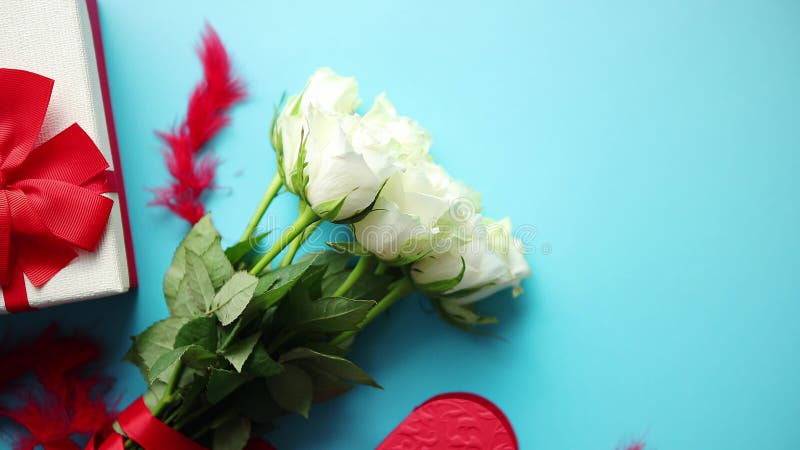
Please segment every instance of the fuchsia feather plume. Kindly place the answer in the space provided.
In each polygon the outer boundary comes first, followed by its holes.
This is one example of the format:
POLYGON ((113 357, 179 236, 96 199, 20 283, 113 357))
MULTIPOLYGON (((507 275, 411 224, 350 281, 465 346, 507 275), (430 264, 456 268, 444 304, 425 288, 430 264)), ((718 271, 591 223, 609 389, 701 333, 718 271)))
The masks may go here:
POLYGON ((167 168, 173 179, 168 186, 154 189, 154 198, 151 204, 166 207, 175 214, 192 224, 196 223, 205 213, 205 208, 200 197, 208 190, 212 188, 218 160, 209 154, 202 155, 209 141, 230 122, 229 112, 231 107, 246 97, 245 85, 235 74, 226 50, 215 30, 208 24, 202 37, 202 44, 197 51, 203 66, 204 78, 196 86, 190 98, 185 118, 179 125, 169 132, 156 132, 166 146, 164 156, 167 168))

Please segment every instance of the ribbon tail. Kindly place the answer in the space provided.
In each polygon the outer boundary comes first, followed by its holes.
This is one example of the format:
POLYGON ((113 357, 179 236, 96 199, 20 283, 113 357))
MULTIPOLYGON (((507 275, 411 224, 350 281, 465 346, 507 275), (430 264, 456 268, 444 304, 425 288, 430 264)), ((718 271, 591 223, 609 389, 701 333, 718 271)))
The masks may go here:
POLYGON ((11 227, 12 229, 11 214, 10 207, 6 191, 0 191, 0 286, 6 286, 10 281, 12 266, 11 227))
POLYGON ((12 269, 10 283, 2 289, 6 312, 11 313, 19 313, 34 310, 29 303, 22 269, 17 265, 12 269))

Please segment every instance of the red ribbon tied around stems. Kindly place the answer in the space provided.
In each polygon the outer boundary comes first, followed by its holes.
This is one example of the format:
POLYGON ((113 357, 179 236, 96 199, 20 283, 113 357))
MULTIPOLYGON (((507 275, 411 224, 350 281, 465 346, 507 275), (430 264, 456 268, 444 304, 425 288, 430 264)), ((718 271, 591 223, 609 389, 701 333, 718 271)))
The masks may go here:
POLYGON ((94 251, 106 227, 113 201, 100 193, 112 191, 106 172, 108 163, 95 144, 80 126, 73 124, 40 146, 35 147, 50 99, 54 81, 46 77, 22 70, 0 69, 0 282, 7 312, 30 310, 24 280, 25 275, 35 287, 41 287, 79 255, 74 247, 89 251, 94 251))
MULTIPOLYGON (((144 450, 208 450, 162 422, 150 413, 141 396, 117 417, 117 423, 131 441, 138 443, 144 450)), ((125 450, 123 437, 109 428, 91 437, 84 450, 125 450)), ((269 443, 257 438, 251 438, 244 450, 276 450, 269 443)))

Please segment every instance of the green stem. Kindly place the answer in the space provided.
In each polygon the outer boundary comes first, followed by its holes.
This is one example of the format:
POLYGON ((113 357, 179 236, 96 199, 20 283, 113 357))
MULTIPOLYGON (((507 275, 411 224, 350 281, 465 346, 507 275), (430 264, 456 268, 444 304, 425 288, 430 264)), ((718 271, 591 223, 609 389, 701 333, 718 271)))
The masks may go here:
POLYGON ((321 222, 318 221, 310 225, 304 230, 303 234, 297 237, 293 240, 279 266, 279 267, 283 267, 287 266, 291 264, 297 252, 302 245, 311 235, 314 232, 321 222))
POLYGON ((285 247, 309 226, 321 220, 310 207, 305 209, 293 224, 282 233, 278 240, 262 257, 250 271, 250 274, 257 276, 285 247))
MULTIPOLYGON (((207 404, 194 409, 194 411, 177 422, 173 427, 174 429, 179 431, 185 428, 196 420, 202 417, 213 410, 212 418, 205 419, 201 423, 204 425, 197 431, 208 432, 208 425, 212 422, 213 417, 217 417, 220 415, 219 410, 222 408, 228 408, 224 404, 227 400, 231 398, 238 388, 236 388, 228 394, 225 400, 223 400, 219 403, 213 404, 207 404)), ((194 440, 202 436, 197 436, 194 440)))
POLYGON ((183 366, 182 362, 179 358, 176 362, 175 367, 168 381, 168 383, 164 393, 152 412, 153 416, 157 417, 165 408, 171 404, 174 399, 174 393, 183 370, 183 366))
MULTIPOLYGON (((405 277, 396 282, 391 288, 389 292, 368 312, 364 320, 359 325, 359 330, 362 329, 379 315, 391 306, 398 300, 414 291, 414 287, 409 278, 405 277)), ((347 331, 341 333, 329 342, 333 345, 338 345, 355 335, 357 331, 347 331)))
POLYGON ((217 429, 223 424, 229 420, 238 417, 239 415, 233 405, 228 406, 226 405, 224 409, 216 413, 212 419, 204 422, 202 426, 192 434, 190 436, 192 440, 197 441, 207 433, 215 429, 217 429))
POLYGON ((178 417, 178 413, 181 411, 180 408, 175 408, 175 410, 168 416, 163 420, 164 423, 168 425, 172 424, 178 417))
POLYGON ((226 337, 218 348, 218 352, 223 352, 230 344, 232 340, 237 334, 238 329, 244 325, 242 322, 243 318, 241 316, 237 321, 230 333, 226 337))
POLYGON ((174 427, 176 430, 180 430, 195 419, 201 416, 207 412, 211 407, 216 405, 205 405, 195 410, 195 411, 176 423, 174 427))
POLYGON ((374 272, 374 274, 380 276, 380 275, 384 275, 388 268, 387 264, 380 260, 374 272))
POLYGON ((353 286, 366 271, 372 259, 370 256, 359 257, 357 264, 349 274, 345 280, 333 294, 332 297, 340 297, 353 287, 353 286))
MULTIPOLYGON (((176 362, 175 367, 168 381, 168 383, 164 393, 159 401, 151 412, 154 417, 158 417, 175 399, 175 391, 183 371, 184 366, 179 358, 176 362)), ((139 448, 138 444, 128 438, 126 438, 122 446, 127 450, 131 450, 139 448)))
POLYGON ((249 222, 239 242, 242 242, 250 238, 272 201, 276 196, 282 185, 282 177, 277 173, 267 188, 257 208, 249 222))

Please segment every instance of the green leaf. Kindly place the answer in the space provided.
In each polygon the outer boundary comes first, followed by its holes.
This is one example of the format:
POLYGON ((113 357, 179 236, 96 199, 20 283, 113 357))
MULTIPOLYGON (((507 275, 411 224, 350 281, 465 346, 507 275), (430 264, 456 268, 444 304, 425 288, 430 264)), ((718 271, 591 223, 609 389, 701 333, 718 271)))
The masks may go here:
POLYGON ((188 321, 188 319, 177 317, 170 317, 152 325, 139 335, 132 338, 132 344, 130 349, 124 359, 136 365, 140 370, 144 379, 149 380, 149 372, 154 363, 164 354, 170 352, 173 348, 177 333, 188 321))
POLYGON ((165 382, 157 381, 152 383, 142 397, 145 404, 151 412, 155 407, 163 396, 166 390, 167 385, 165 382))
POLYGON ((227 325, 233 322, 242 313, 253 296, 258 282, 256 277, 245 272, 236 272, 222 287, 213 298, 211 305, 212 309, 222 325, 227 325))
POLYGON ((216 355, 206 350, 198 345, 190 345, 178 348, 162 355, 153 365, 149 373, 149 383, 153 383, 161 374, 166 372, 167 378, 171 371, 167 371, 168 368, 174 366, 179 359, 183 361, 187 366, 202 369, 207 367, 209 363, 217 359, 216 355))
POLYGON ((215 290, 211 280, 210 275, 201 257, 191 250, 187 249, 185 257, 186 262, 185 275, 179 288, 178 296, 179 300, 184 294, 191 297, 185 301, 193 305, 196 310, 196 316, 207 310, 214 296, 215 290))
MULTIPOLYGON (((360 299, 372 299, 383 298, 388 291, 388 287, 397 279, 397 275, 391 273, 375 274, 373 270, 368 270, 361 275, 347 293, 349 298, 360 299)), ((350 269, 327 276, 323 279, 321 296, 331 296, 345 281, 350 273, 350 269)))
MULTIPOLYGON (((388 179, 383 182, 381 186, 376 193, 371 202, 368 206, 364 208, 354 215, 350 217, 340 220, 334 222, 340 224, 353 224, 359 222, 367 216, 374 208, 376 202, 387 183, 388 179)), ((338 210, 336 214, 338 215, 338 210)))
POLYGON ((312 342, 304 345, 305 347, 317 352, 332 355, 343 356, 348 352, 345 350, 338 346, 331 344, 327 342, 312 342))
POLYGON ((280 115, 281 108, 285 101, 286 97, 286 92, 284 91, 278 103, 273 106, 273 114, 270 125, 270 141, 278 157, 278 168, 281 173, 281 178, 284 177, 282 169, 282 147, 283 147, 279 131, 277 127, 278 119, 280 115))
POLYGON ((496 284, 495 280, 490 282, 484 283, 470 288, 462 289, 457 291, 441 294, 435 296, 442 299, 453 299, 462 298, 468 296, 485 289, 496 284))
POLYGON ((261 319, 260 327, 263 332, 269 333, 273 328, 272 328, 275 323, 275 314, 277 310, 277 306, 274 306, 269 308, 262 314, 261 319))
POLYGON ((214 431, 213 442, 213 450, 242 450, 249 440, 251 431, 251 422, 245 418, 238 417, 227 421, 214 431))
POLYGON ((433 251, 429 249, 414 254, 406 255, 399 255, 390 261, 386 261, 387 265, 395 267, 406 266, 419 260, 430 254, 433 251))
POLYGON ((329 221, 333 222, 336 218, 336 216, 340 213, 343 206, 349 194, 337 199, 335 199, 324 202, 318 204, 314 210, 315 213, 323 220, 329 221))
POLYGON ((185 285, 187 251, 192 252, 200 257, 215 290, 222 286, 233 274, 233 268, 222 250, 220 242, 220 236, 207 215, 198 222, 189 232, 176 250, 172 262, 165 275, 164 282, 164 295, 171 315, 175 316, 192 317, 198 315, 193 303, 186 303, 191 297, 184 295, 179 298, 179 293, 185 285))
POLYGON ((186 250, 182 243, 176 250, 174 254, 173 259, 170 266, 165 274, 163 284, 163 290, 165 298, 169 311, 172 316, 191 316, 193 311, 187 309, 182 305, 177 302, 177 294, 185 273, 185 258, 186 250))
POLYGON ((241 372, 243 367, 248 359, 261 336, 261 332, 258 332, 242 339, 232 344, 224 351, 223 356, 233 365, 237 372, 241 372))
POLYGON ((266 232, 245 240, 225 249, 225 254, 231 264, 236 265, 242 258, 255 249, 255 247, 271 232, 266 232))
POLYGON ((309 178, 305 174, 305 169, 308 164, 306 160, 307 149, 306 144, 308 136, 305 133, 305 131, 301 131, 301 136, 299 150, 294 167, 291 174, 289 174, 291 178, 291 184, 302 200, 305 200, 305 191, 309 178))
POLYGON ((219 289, 234 273, 233 267, 224 252, 221 246, 221 236, 211 222, 210 215, 207 215, 197 223, 184 241, 183 245, 188 249, 200 255, 208 271, 213 285, 215 289, 219 289))
POLYGON ((294 361, 295 363, 304 362, 310 363, 313 367, 348 381, 366 385, 370 385, 377 388, 383 388, 373 379, 367 373, 352 362, 340 356, 321 353, 304 347, 300 347, 291 350, 285 353, 281 357, 281 362, 294 361))
MULTIPOLYGON (((122 429, 118 421, 114 421, 111 426, 112 430, 118 434, 126 438, 127 438, 127 434, 122 429)), ((147 399, 147 392, 143 397, 145 398, 145 404, 148 408, 152 408, 147 404, 146 397, 147 399)), ((153 409, 154 407, 156 405, 153 405, 153 409)))
POLYGON ((418 283, 414 285, 421 291, 428 293, 439 293, 447 291, 456 287, 462 281, 466 267, 465 262, 463 257, 461 257, 461 270, 456 276, 450 279, 440 280, 428 283, 418 283))
POLYGON ((465 332, 489 337, 500 338, 496 335, 479 329, 476 326, 497 323, 497 319, 493 317, 484 317, 477 313, 471 305, 467 306, 455 305, 432 297, 431 302, 439 315, 446 323, 465 332))
POLYGON ((351 255, 360 256, 369 256, 372 254, 359 243, 355 241, 349 241, 351 242, 344 241, 346 242, 327 242, 327 245, 339 252, 346 253, 351 255))
POLYGON ((252 380, 239 388, 232 396, 231 401, 237 413, 248 418, 253 422, 264 424, 270 422, 276 418, 285 414, 285 412, 271 397, 266 382, 262 379, 252 380))
POLYGON ((279 363, 273 360, 266 349, 262 347, 256 347, 251 356, 244 365, 244 373, 257 377, 267 378, 278 374, 283 371, 283 366, 279 363))
POLYGON ((346 269, 348 264, 352 259, 351 255, 341 253, 333 251, 321 251, 306 254, 297 261, 299 262, 309 260, 313 260, 312 263, 315 266, 322 266, 326 268, 326 275, 340 272, 346 269))
POLYGON ((210 372, 206 394, 209 402, 213 404, 217 403, 225 398, 248 380, 246 376, 236 372, 224 369, 212 368, 210 372))
POLYGON ((309 298, 317 299, 322 297, 322 282, 327 271, 327 267, 315 264, 310 267, 301 277, 299 281, 293 289, 295 291, 289 295, 291 296, 295 295, 302 290, 309 298))
POLYGON ((288 411, 297 413, 307 418, 311 404, 313 393, 313 388, 311 379, 307 373, 299 367, 291 364, 286 364, 282 373, 267 379, 267 386, 271 396, 279 406, 288 411))
POLYGON ((307 367, 305 368, 312 380, 313 388, 313 402, 320 402, 330 400, 354 389, 354 385, 350 384, 331 374, 317 369, 313 367, 307 367))
MULTIPOLYGON (((183 265, 180 279, 173 298, 167 297, 167 302, 170 313, 174 316, 191 318, 201 315, 206 301, 206 296, 208 292, 208 284, 202 282, 204 277, 210 284, 207 271, 203 277, 202 273, 206 270, 201 258, 189 249, 181 248, 176 255, 180 254, 183 265)), ((210 290, 213 296, 213 286, 210 290)))
POLYGON ((316 300, 307 300, 298 297, 287 303, 286 321, 289 325, 300 328, 323 332, 333 332, 357 330, 369 311, 376 303, 370 300, 357 300, 341 297, 328 297, 316 300))
POLYGON ((290 291, 304 273, 314 262, 316 258, 310 258, 275 270, 267 273, 259 278, 257 286, 254 292, 254 299, 251 307, 266 310, 277 302, 290 291))
POLYGON ((496 324, 498 320, 494 317, 481 315, 475 310, 474 305, 460 305, 453 302, 443 301, 441 304, 442 309, 451 317, 463 323, 471 325, 479 325, 496 324))
POLYGON ((187 322, 178 332, 175 338, 174 348, 177 348, 194 344, 199 346, 211 352, 215 352, 217 348, 218 333, 216 320, 209 317, 198 317, 187 322))

